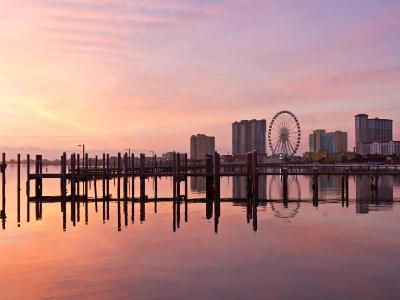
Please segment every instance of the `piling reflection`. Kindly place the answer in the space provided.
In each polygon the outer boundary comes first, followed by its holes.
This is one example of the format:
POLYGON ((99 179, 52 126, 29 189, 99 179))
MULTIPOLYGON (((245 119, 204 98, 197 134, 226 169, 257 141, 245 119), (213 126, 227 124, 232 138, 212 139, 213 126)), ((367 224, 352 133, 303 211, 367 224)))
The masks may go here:
POLYGON ((384 210, 393 209, 393 205, 394 197, 393 192, 395 181, 395 177, 391 176, 356 176, 356 212, 359 214, 367 214, 371 211, 380 211, 384 210))
MULTIPOLYGON (((224 208, 228 205, 241 206, 245 212, 245 222, 255 231, 259 231, 259 221, 269 211, 273 217, 287 221, 294 220, 301 212, 302 203, 309 202, 317 209, 322 205, 340 205, 345 209, 350 207, 356 214, 364 214, 386 210, 392 210, 400 195, 400 177, 389 175, 370 176, 324 175, 298 176, 286 175, 282 168, 282 175, 253 175, 232 177, 220 183, 213 163, 209 163, 208 176, 202 177, 194 177, 188 193, 186 177, 178 171, 179 159, 175 157, 176 171, 173 181, 173 197, 160 197, 155 189, 163 187, 161 178, 155 184, 154 179, 137 178, 139 185, 138 198, 133 197, 135 184, 127 171, 112 177, 102 176, 99 186, 97 178, 85 181, 79 180, 78 176, 82 170, 79 156, 71 155, 71 176, 61 177, 60 184, 61 196, 43 196, 43 181, 35 186, 35 197, 22 197, 20 179, 22 169, 16 168, 16 188, 11 214, 18 227, 23 225, 21 208, 26 200, 26 222, 32 222, 31 213, 32 208, 35 222, 43 220, 47 204, 58 203, 63 231, 80 223, 88 225, 93 213, 99 214, 102 223, 106 223, 116 215, 118 232, 135 222, 135 206, 141 223, 146 222, 146 213, 158 214, 157 204, 169 201, 172 205, 172 231, 176 232, 188 221, 189 211, 194 203, 203 203, 205 219, 212 221, 214 233, 219 233, 224 208), (200 192, 202 186, 196 186, 196 182, 205 183, 206 191, 200 192), (109 187, 110 178, 115 178, 115 186, 109 187), (102 196, 98 189, 103 191, 102 196)), ((5 229, 10 217, 7 213, 5 173, 2 173, 2 203, 1 216, 2 228, 5 229)), ((117 169, 126 170, 129 162, 127 156, 114 158, 117 169)), ((66 174, 66 157, 64 154, 61 160, 61 174, 66 174)), ((40 157, 37 157, 39 162, 34 166, 40 175, 41 170, 40 157)), ((102 161, 105 167, 102 172, 106 172, 110 159, 102 161)), ((209 160, 217 160, 218 156, 209 155, 209 160)), ((30 196, 28 184, 25 193, 30 196)))

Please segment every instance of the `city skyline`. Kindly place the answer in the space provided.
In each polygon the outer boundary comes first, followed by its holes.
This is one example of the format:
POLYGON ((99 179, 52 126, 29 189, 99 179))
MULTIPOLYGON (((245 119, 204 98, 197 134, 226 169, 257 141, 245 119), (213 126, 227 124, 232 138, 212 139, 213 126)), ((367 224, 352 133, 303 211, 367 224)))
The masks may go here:
POLYGON ((230 128, 232 121, 246 119, 270 119, 277 111, 288 109, 297 115, 302 126, 303 136, 299 151, 300 155, 308 149, 307 136, 313 129, 321 127, 328 131, 339 130, 348 132, 349 150, 354 147, 353 116, 361 111, 367 114, 393 119, 394 139, 400 141, 398 87, 400 77, 399 2, 386 0, 384 5, 373 1, 346 1, 300 3, 283 1, 272 3, 264 1, 188 1, 181 3, 174 1, 62 1, 56 2, 23 0, 17 5, 9 1, 0 3, 0 34, 2 42, 0 49, 0 100, 2 107, 0 114, 0 147, 33 147, 53 151, 58 157, 60 150, 71 149, 84 142, 90 150, 104 150, 115 151, 129 147, 162 153, 173 149, 183 152, 189 152, 188 137, 199 131, 217 138, 217 151, 229 153, 231 146, 230 128))

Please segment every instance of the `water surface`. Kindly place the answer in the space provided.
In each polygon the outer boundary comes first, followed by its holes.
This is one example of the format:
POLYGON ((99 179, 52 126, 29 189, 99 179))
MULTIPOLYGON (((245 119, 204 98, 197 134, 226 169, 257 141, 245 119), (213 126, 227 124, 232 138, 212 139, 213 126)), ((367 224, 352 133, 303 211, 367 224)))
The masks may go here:
MULTIPOLYGON (((246 201, 222 201, 219 218, 207 211, 207 204, 199 201, 177 204, 166 202, 136 204, 128 203, 112 201, 108 206, 100 198, 98 202, 80 203, 79 216, 73 226, 68 202, 64 229, 60 203, 27 204, 25 193, 25 177, 22 185, 19 222, 17 199, 15 166, 9 166, 7 170, 6 201, 6 219, 0 232, 0 299, 68 298, 93 299, 248 299, 398 299, 400 291, 397 278, 400 274, 400 209, 398 200, 400 195, 400 179, 393 177, 380 177, 378 192, 371 193, 368 177, 351 177, 349 202, 342 203, 340 177, 324 177, 320 179, 318 207, 313 203, 310 179, 305 177, 291 178, 289 182, 289 202, 282 202, 282 186, 279 177, 261 179, 259 197, 268 201, 260 201, 255 211, 250 211, 246 201)), ((225 200, 245 197, 245 183, 240 178, 226 178, 222 180, 221 195, 225 200)), ((189 199, 204 199, 204 186, 201 180, 189 182, 189 199)), ((172 185, 169 179, 162 179, 159 183, 158 197, 171 197, 172 185)), ((44 182, 44 195, 59 195, 59 183, 56 179, 44 182)), ((153 183, 150 179, 145 185, 150 199, 153 195, 153 183)), ((115 195, 116 188, 111 181, 111 192, 115 195)), ((49 167, 49 172, 58 171, 58 167, 49 167)), ((94 196, 92 184, 89 196, 94 196)))

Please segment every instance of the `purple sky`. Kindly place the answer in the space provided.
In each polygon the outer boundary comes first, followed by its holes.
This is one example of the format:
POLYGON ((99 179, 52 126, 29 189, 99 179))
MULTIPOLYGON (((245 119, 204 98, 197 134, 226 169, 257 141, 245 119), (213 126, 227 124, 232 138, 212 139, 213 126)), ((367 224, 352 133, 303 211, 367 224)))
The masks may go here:
POLYGON ((258 118, 270 120, 277 111, 285 109, 293 111, 300 120, 303 136, 300 152, 307 150, 307 135, 315 128, 349 131, 349 149, 354 145, 354 115, 358 113, 393 119, 395 139, 400 139, 400 1, 251 1, 237 0, 215 1, 123 0, 79 1, 21 0, 0 2, 0 147, 35 147, 53 150, 76 149, 76 144, 86 142, 88 149, 120 151, 127 147, 160 152, 171 150, 188 151, 190 135, 197 133, 215 135, 217 148, 223 152, 231 152, 231 123, 236 120, 258 118))

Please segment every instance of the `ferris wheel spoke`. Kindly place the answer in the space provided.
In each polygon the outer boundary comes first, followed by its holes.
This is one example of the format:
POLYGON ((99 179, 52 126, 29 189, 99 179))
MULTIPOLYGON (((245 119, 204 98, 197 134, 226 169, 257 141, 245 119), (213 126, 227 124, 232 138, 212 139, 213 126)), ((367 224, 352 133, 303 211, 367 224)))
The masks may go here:
POLYGON ((291 130, 296 128, 297 130, 298 126, 297 123, 294 124, 288 129, 291 130))
POLYGON ((274 154, 278 153, 276 151, 276 150, 280 144, 281 142, 280 138, 275 146, 274 150, 273 151, 274 154))
POLYGON ((288 155, 289 153, 288 141, 286 141, 285 144, 285 155, 288 155))
POLYGON ((271 142, 276 140, 280 138, 280 136, 273 136, 275 137, 271 137, 271 142))
POLYGON ((271 129, 279 133, 281 132, 277 129, 278 128, 273 127, 271 127, 271 129))
POLYGON ((291 141, 287 141, 289 142, 290 149, 291 147, 291 151, 294 155, 295 151, 294 148, 290 142, 291 141))

